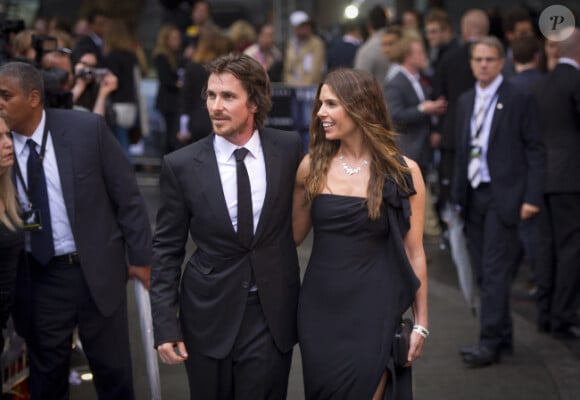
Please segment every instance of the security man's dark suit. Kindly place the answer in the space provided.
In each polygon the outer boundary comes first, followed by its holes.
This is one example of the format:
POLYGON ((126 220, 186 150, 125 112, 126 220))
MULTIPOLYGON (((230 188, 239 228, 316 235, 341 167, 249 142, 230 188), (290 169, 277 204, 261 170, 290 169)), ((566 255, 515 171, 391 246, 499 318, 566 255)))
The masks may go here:
POLYGON ((530 94, 525 94, 504 80, 498 90, 497 104, 490 110, 493 114, 488 143, 487 161, 490 177, 490 183, 483 183, 476 189, 472 189, 467 174, 470 157, 470 149, 472 132, 471 125, 475 99, 475 88, 459 97, 456 124, 457 137, 454 179, 452 189, 453 200, 462 208, 466 223, 466 231, 476 277, 480 286, 481 307, 480 343, 495 352, 503 346, 512 347, 512 329, 509 300, 511 279, 514 272, 519 250, 517 228, 520 218, 520 210, 523 203, 539 206, 542 198, 545 161, 545 155, 534 102, 530 94))

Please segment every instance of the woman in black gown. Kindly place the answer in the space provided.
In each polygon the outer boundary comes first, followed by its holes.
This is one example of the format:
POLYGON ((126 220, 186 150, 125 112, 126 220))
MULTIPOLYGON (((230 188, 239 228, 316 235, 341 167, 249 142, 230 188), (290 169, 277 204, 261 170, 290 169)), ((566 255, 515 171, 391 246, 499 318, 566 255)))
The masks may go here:
MULTIPOLYGON (((10 169, 14 161, 13 146, 9 131, 4 119, 0 117, 0 330, 4 327, 10 314, 17 269, 18 259, 22 251, 24 237, 20 229, 21 223, 17 211, 17 202, 14 187, 11 180, 10 169)), ((0 333, 0 354, 4 346, 4 338, 0 333)))
POLYGON ((306 399, 412 399, 410 364, 420 356, 424 339, 428 335, 426 262, 422 241, 425 195, 423 180, 416 162, 399 155, 380 86, 370 73, 358 70, 340 69, 330 73, 318 89, 312 116, 310 150, 298 169, 294 199, 293 223, 296 243, 300 243, 313 226, 314 241, 301 292, 298 313, 298 332, 302 358, 306 399), (407 365, 403 368, 395 368, 392 357, 393 337, 402 315, 411 305, 415 323, 411 338, 407 365))

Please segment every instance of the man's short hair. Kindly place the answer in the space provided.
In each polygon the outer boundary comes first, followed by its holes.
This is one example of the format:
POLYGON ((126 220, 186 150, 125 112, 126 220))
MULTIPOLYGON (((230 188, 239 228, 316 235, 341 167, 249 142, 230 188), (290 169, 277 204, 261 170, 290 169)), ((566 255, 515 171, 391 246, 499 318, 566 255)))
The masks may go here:
POLYGON ((518 22, 528 22, 533 23, 529 12, 523 7, 519 5, 516 5, 505 12, 502 19, 504 32, 513 32, 518 22))
POLYGON ((108 14, 102 9, 97 7, 91 9, 87 15, 87 21, 90 25, 91 24, 95 21, 97 17, 101 17, 108 18, 108 14))
POLYGON ((369 24, 374 30, 378 30, 387 26, 388 21, 386 16, 385 9, 380 5, 375 5, 370 9, 368 13, 367 20, 369 24))
POLYGON ((540 47, 538 39, 532 36, 522 36, 514 39, 511 43, 513 58, 514 62, 520 64, 526 64, 531 62, 534 60, 534 56, 539 53, 540 47))
POLYGON ((434 8, 427 13, 425 18, 424 25, 431 23, 437 23, 443 30, 448 29, 452 30, 452 23, 448 13, 442 9, 434 8))
POLYGON ((501 59, 505 59, 505 53, 504 46, 498 38, 494 36, 484 36, 484 37, 475 41, 471 44, 470 51, 470 56, 472 56, 475 46, 480 45, 486 45, 492 47, 496 49, 498 53, 498 57, 501 59))
POLYGON ((256 60, 249 56, 237 53, 229 53, 229 54, 221 56, 207 64, 206 69, 210 74, 218 74, 229 73, 239 80, 247 94, 248 98, 248 102, 255 104, 257 108, 254 118, 254 128, 259 129, 264 125, 267 115, 271 109, 272 105, 270 83, 269 78, 265 70, 256 60))
POLYGON ((13 61, 0 65, 0 77, 8 77, 15 78, 18 82, 18 86, 26 96, 36 89, 39 93, 43 105, 44 103, 44 82, 41 73, 32 64, 24 62, 13 61))

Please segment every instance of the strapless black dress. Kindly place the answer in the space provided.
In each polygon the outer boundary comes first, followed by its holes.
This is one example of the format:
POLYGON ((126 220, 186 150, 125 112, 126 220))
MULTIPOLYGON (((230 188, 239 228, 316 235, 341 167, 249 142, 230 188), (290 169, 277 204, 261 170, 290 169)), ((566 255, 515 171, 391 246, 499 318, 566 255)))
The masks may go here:
POLYGON ((385 370, 389 370, 388 398, 411 399, 410 367, 399 371, 394 368, 391 355, 392 339, 402 314, 412 303, 418 283, 406 256, 402 239, 408 228, 409 207, 408 196, 414 192, 404 193, 390 180, 385 183, 382 215, 377 221, 371 221, 363 198, 326 194, 321 194, 314 199, 311 210, 314 239, 311 255, 301 290, 298 313, 298 329, 303 368, 306 399, 371 399, 385 370))

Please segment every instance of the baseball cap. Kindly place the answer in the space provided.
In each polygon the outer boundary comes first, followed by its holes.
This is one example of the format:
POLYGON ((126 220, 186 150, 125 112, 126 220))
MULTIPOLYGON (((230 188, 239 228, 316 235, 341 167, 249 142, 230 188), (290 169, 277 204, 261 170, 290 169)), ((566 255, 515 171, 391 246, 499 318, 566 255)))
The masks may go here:
POLYGON ((298 11, 294 11, 290 16, 289 20, 292 27, 297 27, 302 24, 310 21, 310 18, 306 12, 299 10, 298 11))

